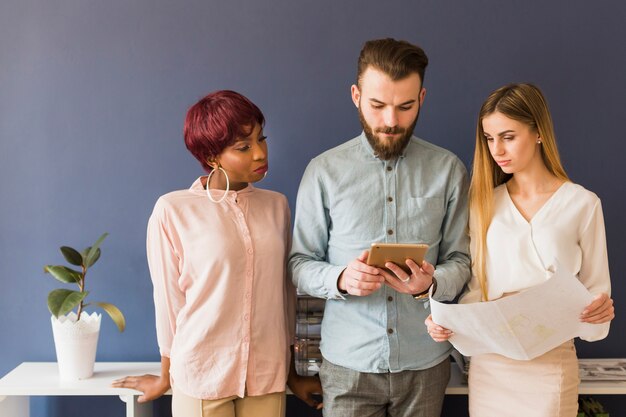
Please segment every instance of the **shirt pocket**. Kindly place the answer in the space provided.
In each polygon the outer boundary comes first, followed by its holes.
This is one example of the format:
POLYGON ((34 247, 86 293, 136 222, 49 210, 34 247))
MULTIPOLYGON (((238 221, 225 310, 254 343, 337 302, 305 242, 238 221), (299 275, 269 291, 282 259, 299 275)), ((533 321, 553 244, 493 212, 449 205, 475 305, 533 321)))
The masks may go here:
POLYGON ((407 199, 406 206, 406 210, 402 212, 399 218, 399 224, 404 230, 410 242, 423 243, 431 245, 438 243, 441 239, 441 232, 443 220, 445 216, 445 200, 441 197, 412 197, 407 199))

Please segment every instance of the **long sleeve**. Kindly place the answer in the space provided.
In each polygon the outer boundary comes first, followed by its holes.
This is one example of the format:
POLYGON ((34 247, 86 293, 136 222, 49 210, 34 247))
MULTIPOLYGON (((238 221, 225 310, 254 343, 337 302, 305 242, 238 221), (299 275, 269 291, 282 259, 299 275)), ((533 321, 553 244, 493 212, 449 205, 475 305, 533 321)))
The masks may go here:
POLYGON ((437 290, 433 298, 439 301, 451 301, 460 293, 470 277, 469 241, 468 236, 468 180, 465 168, 457 160, 450 178, 450 184, 451 190, 442 227, 442 238, 439 250, 435 274, 437 281, 437 290))
POLYGON ((178 284, 178 278, 180 277, 179 258, 174 248, 165 223, 165 212, 163 208, 164 202, 159 200, 148 223, 147 236, 147 255, 150 273, 154 289, 153 295, 154 299, 156 322, 157 337, 161 356, 169 357, 170 355, 173 338, 176 331, 176 318, 185 301, 185 297, 178 284))
MULTIPOLYGON (((593 207, 591 214, 582 231, 579 244, 582 252, 582 258, 579 279, 592 294, 596 295, 602 293, 606 293, 610 296, 611 290, 605 229, 601 203, 599 198, 593 207)), ((596 337, 583 340, 591 341, 600 340, 606 337, 609 331, 610 323, 605 323, 596 326, 603 326, 603 331, 598 333, 596 337)))
MULTIPOLYGON (((287 333, 287 340, 289 345, 293 345, 295 340, 296 320, 296 290, 290 278, 290 275, 285 267, 284 286, 285 313, 287 333)), ((286 212, 285 219, 285 250, 284 257, 286 263, 287 261, 291 247, 291 243, 290 212, 288 206, 285 211, 286 212)), ((286 200, 285 203, 287 205, 286 200)))
POLYGON ((321 179, 316 175, 315 160, 309 164, 302 178, 297 198, 293 245, 288 265, 294 285, 302 292, 312 296, 329 299, 338 299, 342 298, 337 286, 338 277, 346 266, 331 265, 327 260, 330 220, 325 191, 321 179))

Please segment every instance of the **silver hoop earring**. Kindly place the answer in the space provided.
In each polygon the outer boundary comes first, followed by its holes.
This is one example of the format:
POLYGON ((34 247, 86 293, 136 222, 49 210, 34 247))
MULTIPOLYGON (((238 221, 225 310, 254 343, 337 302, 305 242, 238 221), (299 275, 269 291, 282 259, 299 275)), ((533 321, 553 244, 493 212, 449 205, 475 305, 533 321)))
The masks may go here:
POLYGON ((221 203, 226 197, 229 190, 229 179, 225 170, 220 166, 217 166, 219 167, 213 169, 209 174, 207 178, 206 189, 207 197, 214 203, 221 203), (219 200, 215 200, 211 195, 210 188, 210 179, 213 174, 216 170, 221 170, 225 176, 227 185, 225 190, 222 196, 219 200))

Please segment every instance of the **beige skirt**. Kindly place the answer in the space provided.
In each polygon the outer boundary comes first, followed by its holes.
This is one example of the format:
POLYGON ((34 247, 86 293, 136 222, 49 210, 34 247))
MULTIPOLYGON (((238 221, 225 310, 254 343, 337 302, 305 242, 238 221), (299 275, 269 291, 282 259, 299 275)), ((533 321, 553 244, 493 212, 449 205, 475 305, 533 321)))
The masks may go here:
POLYGON ((469 405, 470 417, 576 417, 578 408, 578 387, 579 381, 578 362, 573 341, 569 341, 530 361, 513 360, 497 354, 478 355, 471 358, 469 373, 469 405))

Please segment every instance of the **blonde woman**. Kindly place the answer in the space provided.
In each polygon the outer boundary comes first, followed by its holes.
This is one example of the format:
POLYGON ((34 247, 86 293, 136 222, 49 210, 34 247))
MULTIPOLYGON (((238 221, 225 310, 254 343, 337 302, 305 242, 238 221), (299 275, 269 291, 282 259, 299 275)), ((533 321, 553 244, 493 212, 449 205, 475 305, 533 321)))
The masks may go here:
MULTIPOLYGON (((476 143, 470 192, 470 230, 473 265, 472 279, 460 302, 465 303, 494 300, 539 284, 552 276, 554 259, 573 273, 597 297, 581 312, 580 321, 602 326, 598 340, 607 336, 610 322, 614 317, 613 301, 610 297, 610 282, 604 225, 600 200, 595 194, 570 181, 561 164, 546 100, 538 88, 529 84, 511 84, 494 91, 482 105, 477 125, 476 143)), ((539 357, 529 361, 514 360, 495 354, 478 355, 471 358, 469 382, 469 415, 478 417, 501 416, 577 416, 578 364, 573 341, 569 341, 539 357)), ((440 342, 448 339, 453 333, 438 325, 429 317, 426 322, 431 338, 440 342)))

